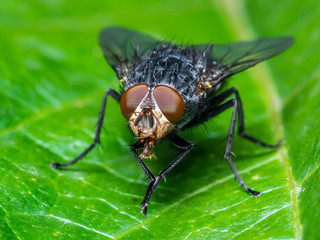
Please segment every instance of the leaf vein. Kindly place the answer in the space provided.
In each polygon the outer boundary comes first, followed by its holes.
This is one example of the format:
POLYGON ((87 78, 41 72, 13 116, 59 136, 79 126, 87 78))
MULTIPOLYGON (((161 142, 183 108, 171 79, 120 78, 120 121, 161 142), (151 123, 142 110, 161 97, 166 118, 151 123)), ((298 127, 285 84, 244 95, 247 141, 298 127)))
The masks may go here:
POLYGON ((230 239, 232 239, 239 235, 244 233, 245 232, 249 230, 256 225, 262 222, 269 217, 290 206, 292 205, 288 204, 285 204, 284 206, 278 209, 276 209, 270 212, 257 221, 253 224, 241 231, 232 236, 232 238, 230 239))

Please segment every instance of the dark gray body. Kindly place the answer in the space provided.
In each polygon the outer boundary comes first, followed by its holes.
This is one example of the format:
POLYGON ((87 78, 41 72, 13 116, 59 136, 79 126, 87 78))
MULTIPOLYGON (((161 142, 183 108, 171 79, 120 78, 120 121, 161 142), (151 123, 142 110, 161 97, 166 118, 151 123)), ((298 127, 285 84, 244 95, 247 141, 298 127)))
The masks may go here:
MULTIPOLYGON (((197 125, 209 120, 228 109, 233 108, 228 134, 224 158, 226 158, 236 178, 242 187, 251 195, 258 196, 262 193, 248 187, 240 176, 231 158, 231 148, 237 120, 238 120, 238 135, 258 145, 273 149, 280 145, 280 141, 274 145, 268 144, 246 133, 244 123, 244 114, 240 96, 236 88, 231 88, 218 94, 218 90, 224 82, 227 77, 242 71, 262 61, 278 54, 288 48, 293 42, 293 38, 288 37, 274 38, 264 38, 253 41, 234 43, 223 45, 211 44, 187 46, 177 45, 166 42, 159 42, 148 36, 137 32, 118 27, 112 27, 102 30, 100 37, 100 42, 105 58, 115 71, 121 83, 122 93, 109 88, 105 93, 100 110, 96 133, 93 142, 77 157, 66 163, 51 163, 52 168, 62 168, 76 163, 89 153, 94 147, 100 143, 100 136, 103 123, 105 110, 108 96, 112 97, 121 104, 121 94, 129 88, 137 84, 148 84, 150 94, 156 85, 166 85, 175 89, 183 99, 185 108, 182 118, 175 128, 177 130, 183 130, 197 125)), ((152 157, 152 151, 158 139, 153 131, 154 121, 149 120, 157 116, 159 126, 168 128, 159 128, 163 132, 174 130, 174 125, 166 119, 161 121, 163 114, 154 107, 151 112, 146 106, 139 112, 139 116, 148 116, 149 123, 145 121, 143 128, 148 130, 146 137, 140 134, 138 129, 138 141, 131 146, 132 153, 149 179, 150 183, 141 206, 141 212, 146 215, 149 202, 152 195, 159 184, 174 167, 178 165, 191 150, 194 144, 182 138, 174 131, 164 136, 176 146, 183 149, 182 153, 157 175, 153 174, 141 158, 152 157), (142 155, 137 153, 138 149, 143 149, 142 155), (151 136, 148 132, 151 128, 151 136)), ((139 93, 135 92, 128 101, 132 103, 134 97, 140 97, 139 93)), ((139 123, 136 119, 132 124, 133 128, 139 128, 139 123)), ((183 114, 177 107, 174 113, 183 114)), ((171 101, 181 102, 180 98, 171 101)), ((152 105, 152 101, 146 105, 152 105)), ((135 109, 140 108, 141 104, 135 109)))
POLYGON ((183 98, 185 105, 185 112, 177 127, 179 129, 192 120, 198 111, 200 99, 196 92, 200 76, 203 74, 203 60, 200 53, 195 50, 190 51, 190 49, 179 49, 173 46, 162 45, 157 47, 157 51, 153 51, 148 55, 136 61, 134 66, 131 70, 127 72, 126 77, 129 79, 125 85, 124 90, 134 85, 143 83, 148 84, 150 88, 152 88, 158 85, 166 85, 171 87, 177 91, 183 98))
POLYGON ((111 27, 102 31, 100 37, 100 43, 105 57, 108 63, 113 67, 122 83, 122 92, 134 85, 143 83, 148 84, 151 88, 157 85, 167 85, 175 89, 183 98, 185 105, 185 111, 183 116, 177 125, 176 130, 181 130, 198 125, 208 120, 207 115, 211 111, 216 107, 214 100, 218 90, 228 77, 244 70, 283 51, 291 45, 293 41, 291 37, 273 38, 264 38, 253 41, 233 43, 224 45, 214 44, 192 45, 188 46, 173 44, 169 42, 161 41, 157 41, 151 37, 138 32, 118 27, 111 27))

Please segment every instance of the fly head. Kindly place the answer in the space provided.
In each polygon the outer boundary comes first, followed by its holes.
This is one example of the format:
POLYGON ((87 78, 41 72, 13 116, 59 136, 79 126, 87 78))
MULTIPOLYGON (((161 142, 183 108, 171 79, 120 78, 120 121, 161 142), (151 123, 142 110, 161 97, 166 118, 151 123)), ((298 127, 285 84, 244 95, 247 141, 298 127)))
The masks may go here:
POLYGON ((144 149, 141 155, 144 158, 152 158, 154 145, 157 141, 165 136, 172 131, 181 118, 184 112, 184 102, 181 96, 177 91, 170 87, 165 85, 158 85, 154 87, 151 87, 146 84, 136 84, 125 91, 122 96, 120 102, 120 106, 122 114, 128 121, 133 132, 144 144, 144 149))

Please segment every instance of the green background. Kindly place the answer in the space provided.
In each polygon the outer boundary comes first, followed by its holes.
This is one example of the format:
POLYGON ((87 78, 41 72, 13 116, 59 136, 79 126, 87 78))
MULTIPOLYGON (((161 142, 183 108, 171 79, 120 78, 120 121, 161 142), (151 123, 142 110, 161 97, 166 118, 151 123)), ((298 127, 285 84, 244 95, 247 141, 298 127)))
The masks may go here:
MULTIPOLYGON (((320 239, 320 209, 319 172, 320 152, 320 94, 319 41, 320 5, 313 0, 299 1, 262 0, 254 1, 177 1, 89 1, 61 0, 49 1, 41 0, 19 1, 2 0, 0 4, 0 187, 0 239, 67 239, 71 238, 120 239, 320 239), (235 165, 248 185, 264 193, 258 198, 250 197, 236 182, 223 156, 227 131, 231 115, 229 110, 202 127, 183 133, 185 138, 198 144, 190 155, 160 185, 151 200, 147 217, 141 216, 140 205, 148 185, 148 180, 127 147, 134 141, 115 100, 108 101, 101 146, 76 165, 61 171, 49 169, 50 161, 66 162, 79 154, 90 142, 93 137, 101 100, 107 88, 118 88, 118 80, 103 58, 97 40, 100 30, 112 24, 139 30, 157 37, 195 43, 219 42, 224 43, 267 36, 294 36, 296 41, 292 48, 266 63, 232 77, 227 83, 238 88, 244 104, 247 132, 271 144, 283 138, 286 142, 277 152, 264 149, 236 136, 233 147, 235 165)), ((165 141, 155 149, 159 160, 147 163, 156 174, 180 152, 165 141)))

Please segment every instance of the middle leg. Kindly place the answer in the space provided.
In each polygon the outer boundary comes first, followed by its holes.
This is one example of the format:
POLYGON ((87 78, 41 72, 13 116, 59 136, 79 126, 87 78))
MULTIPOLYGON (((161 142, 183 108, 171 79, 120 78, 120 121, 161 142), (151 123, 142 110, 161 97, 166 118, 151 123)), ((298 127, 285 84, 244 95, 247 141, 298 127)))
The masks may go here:
POLYGON ((232 99, 217 107, 216 110, 219 114, 220 113, 227 109, 233 106, 233 110, 229 129, 228 133, 226 150, 225 151, 224 158, 226 158, 232 170, 235 177, 243 188, 249 193, 252 195, 257 196, 261 195, 261 193, 257 191, 255 191, 248 187, 239 174, 231 158, 231 154, 232 154, 231 150, 234 133, 237 116, 238 109, 237 105, 238 103, 236 99, 232 99))
MULTIPOLYGON (((212 100, 214 102, 222 102, 232 95, 233 94, 235 95, 235 99, 237 102, 236 106, 238 114, 238 134, 242 137, 256 144, 267 148, 274 149, 278 148, 281 144, 281 140, 279 141, 275 144, 269 144, 262 141, 256 138, 245 132, 244 115, 244 113, 241 99, 238 90, 234 87, 231 88, 223 92, 212 100)), ((221 112, 221 109, 219 105, 218 107, 214 108, 210 111, 211 113, 210 119, 211 118, 217 115, 221 112)))
POLYGON ((161 181, 167 174, 169 172, 190 152, 193 146, 193 144, 188 142, 177 135, 172 133, 169 137, 169 138, 175 145, 185 150, 184 151, 183 153, 182 153, 164 169, 155 177, 148 168, 138 155, 136 151, 137 149, 142 147, 142 145, 138 142, 132 146, 132 150, 134 155, 138 161, 138 162, 143 169, 147 175, 151 182, 148 188, 144 199, 141 205, 141 211, 144 216, 146 216, 147 212, 147 207, 149 203, 151 197, 154 192, 161 181))

